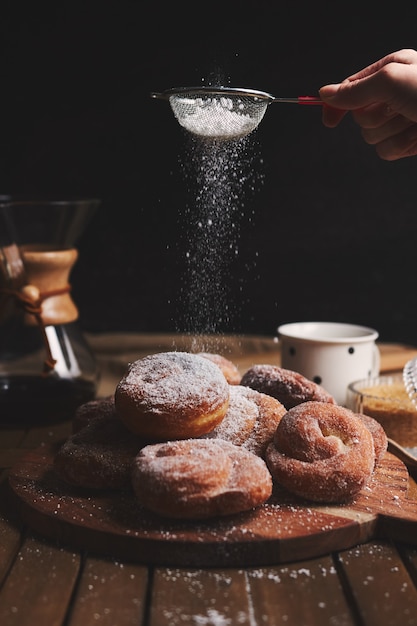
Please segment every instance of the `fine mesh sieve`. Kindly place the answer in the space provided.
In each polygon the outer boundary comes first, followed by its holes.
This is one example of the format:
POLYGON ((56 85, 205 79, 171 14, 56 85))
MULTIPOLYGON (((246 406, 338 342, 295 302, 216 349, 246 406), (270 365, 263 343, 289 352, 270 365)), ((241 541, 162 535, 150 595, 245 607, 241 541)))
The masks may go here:
POLYGON ((310 105, 319 105, 323 102, 317 97, 308 96, 293 98, 277 98, 266 92, 250 89, 222 87, 186 87, 169 89, 160 93, 151 93, 151 97, 168 100, 175 116, 180 125, 193 134, 210 139, 224 140, 241 138, 247 135, 257 128, 264 115, 269 104, 274 103, 290 103, 310 105))

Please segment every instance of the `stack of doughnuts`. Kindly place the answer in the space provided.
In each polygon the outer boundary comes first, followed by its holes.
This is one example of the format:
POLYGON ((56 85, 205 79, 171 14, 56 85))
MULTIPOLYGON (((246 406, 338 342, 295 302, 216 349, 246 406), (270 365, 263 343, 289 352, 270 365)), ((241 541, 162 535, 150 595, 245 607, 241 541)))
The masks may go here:
POLYGON ((352 500, 369 481, 376 465, 386 453, 387 440, 384 430, 376 420, 339 406, 326 390, 297 373, 270 365, 253 365, 242 377, 236 366, 225 357, 207 352, 194 353, 172 351, 153 354, 131 363, 116 387, 114 395, 81 405, 74 416, 73 433, 56 454, 54 465, 56 473, 69 485, 91 489, 132 489, 141 505, 159 515, 187 519, 203 519, 246 511, 262 505, 271 496, 273 483, 306 500, 334 503, 352 500))

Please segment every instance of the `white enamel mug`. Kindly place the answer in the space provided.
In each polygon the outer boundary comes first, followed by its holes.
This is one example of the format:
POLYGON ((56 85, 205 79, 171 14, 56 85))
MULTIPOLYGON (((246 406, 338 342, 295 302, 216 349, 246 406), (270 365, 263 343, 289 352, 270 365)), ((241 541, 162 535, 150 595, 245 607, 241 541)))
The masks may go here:
POLYGON ((286 369, 296 371, 325 388, 334 398, 339 405, 346 405, 348 385, 354 381, 365 378, 379 376, 380 355, 376 342, 379 335, 377 331, 371 328, 354 324, 330 322, 296 322, 282 325, 277 328, 281 349, 281 366, 286 369))

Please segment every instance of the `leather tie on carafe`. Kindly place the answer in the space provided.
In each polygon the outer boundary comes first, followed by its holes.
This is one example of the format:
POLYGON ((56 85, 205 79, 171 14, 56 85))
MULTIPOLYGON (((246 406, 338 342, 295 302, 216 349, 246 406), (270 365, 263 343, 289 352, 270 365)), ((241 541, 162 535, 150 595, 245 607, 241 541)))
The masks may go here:
POLYGON ((21 253, 24 263, 27 283, 19 288, 3 287, 0 292, 12 297, 28 316, 26 320, 27 325, 37 324, 41 332, 46 352, 43 374, 47 374, 54 369, 56 362, 52 354, 46 330, 46 326, 66 323, 74 321, 78 318, 78 310, 69 295, 71 288, 68 279, 70 271, 78 256, 77 250, 72 248, 59 250, 38 249, 34 246, 22 246, 21 253), (52 284, 51 288, 43 288, 52 284), (55 287, 52 283, 59 283, 55 287), (46 303, 47 307, 42 306, 46 303))

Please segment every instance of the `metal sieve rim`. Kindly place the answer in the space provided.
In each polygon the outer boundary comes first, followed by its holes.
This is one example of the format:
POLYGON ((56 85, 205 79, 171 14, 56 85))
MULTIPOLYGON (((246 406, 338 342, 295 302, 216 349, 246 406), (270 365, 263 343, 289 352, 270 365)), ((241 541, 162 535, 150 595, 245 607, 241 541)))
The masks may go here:
POLYGON ((254 89, 231 87, 224 87, 220 86, 216 87, 206 86, 201 86, 197 87, 188 87, 172 88, 165 90, 162 92, 152 92, 151 97, 155 98, 168 99, 172 96, 189 94, 196 95, 215 95, 230 96, 234 97, 238 96, 247 97, 251 97, 271 102, 275 99, 273 95, 267 92, 254 89))

